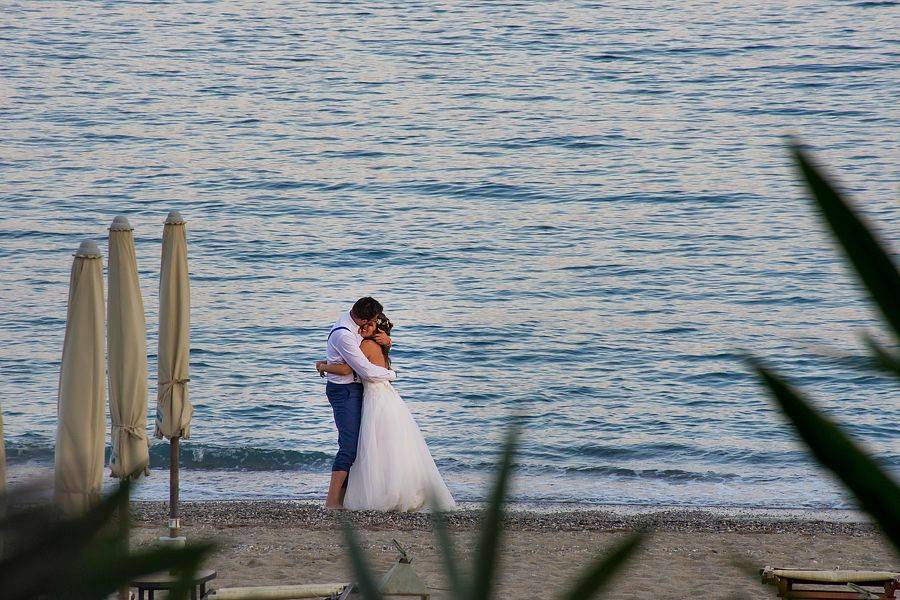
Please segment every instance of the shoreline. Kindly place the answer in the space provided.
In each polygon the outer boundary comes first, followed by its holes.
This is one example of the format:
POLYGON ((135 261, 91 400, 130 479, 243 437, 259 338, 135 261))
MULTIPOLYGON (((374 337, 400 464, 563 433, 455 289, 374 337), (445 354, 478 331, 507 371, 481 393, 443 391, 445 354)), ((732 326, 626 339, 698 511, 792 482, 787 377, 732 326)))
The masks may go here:
MULTIPOLYGON (((568 510, 540 511, 512 507, 507 508, 505 519, 506 528, 513 531, 534 532, 574 531, 597 532, 611 532, 641 530, 670 532, 737 533, 792 533, 867 536, 878 532, 877 527, 856 511, 835 511, 756 509, 613 507, 568 510)), ((346 516, 360 529, 374 531, 386 529, 408 531, 431 530, 431 519, 427 513, 387 513, 372 511, 333 512, 313 503, 291 500, 238 500, 210 501, 180 502, 180 515, 186 529, 194 525, 226 528, 255 527, 286 527, 313 530, 333 530, 340 527, 341 518, 346 516)), ((161 501, 132 501, 132 520, 143 527, 158 523, 162 527, 166 521, 168 503, 161 501)), ((468 531, 477 530, 480 514, 477 505, 468 505, 447 514, 448 525, 454 530, 468 531)))

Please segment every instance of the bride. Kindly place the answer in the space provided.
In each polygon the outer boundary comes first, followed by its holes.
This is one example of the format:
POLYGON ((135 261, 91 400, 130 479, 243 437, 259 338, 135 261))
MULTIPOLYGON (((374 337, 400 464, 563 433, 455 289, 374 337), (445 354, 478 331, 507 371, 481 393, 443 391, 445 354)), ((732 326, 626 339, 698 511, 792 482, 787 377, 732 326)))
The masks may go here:
MULTIPOLYGON (((408 408, 389 381, 376 382, 364 381, 364 392, 356 461, 351 468, 343 504, 345 508, 354 510, 417 511, 433 504, 442 510, 454 509, 455 503, 436 466, 423 437, 408 408)), ((371 339, 379 331, 390 334, 393 325, 383 313, 373 320, 361 326, 359 332, 364 339, 359 347, 371 363, 390 369, 389 350, 371 339)), ((318 361, 315 368, 322 374, 348 375, 353 373, 348 365, 318 361)))

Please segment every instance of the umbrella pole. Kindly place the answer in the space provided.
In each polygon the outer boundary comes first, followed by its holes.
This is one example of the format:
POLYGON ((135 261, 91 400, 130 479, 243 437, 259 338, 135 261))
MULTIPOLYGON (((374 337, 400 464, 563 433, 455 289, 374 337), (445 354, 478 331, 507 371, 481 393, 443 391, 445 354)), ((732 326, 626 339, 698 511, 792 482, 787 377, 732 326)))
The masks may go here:
POLYGON ((178 515, 179 487, 179 437, 172 437, 170 440, 170 495, 169 504, 170 508, 169 513, 169 537, 174 538, 179 536, 180 522, 178 515))
MULTIPOLYGON (((123 548, 123 556, 128 554, 130 549, 129 538, 129 523, 130 501, 130 490, 123 495, 118 509, 119 515, 119 524, 122 548, 123 548)), ((129 600, 129 593, 130 589, 128 583, 119 588, 118 596, 120 600, 129 600)))

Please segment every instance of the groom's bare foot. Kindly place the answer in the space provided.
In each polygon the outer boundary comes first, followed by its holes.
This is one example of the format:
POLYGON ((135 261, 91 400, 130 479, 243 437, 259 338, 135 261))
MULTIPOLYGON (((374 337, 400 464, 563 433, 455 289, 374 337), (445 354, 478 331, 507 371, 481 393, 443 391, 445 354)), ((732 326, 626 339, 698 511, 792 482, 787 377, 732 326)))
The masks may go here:
POLYGON ((344 510, 343 506, 339 504, 334 504, 326 503, 324 507, 328 510, 344 510))

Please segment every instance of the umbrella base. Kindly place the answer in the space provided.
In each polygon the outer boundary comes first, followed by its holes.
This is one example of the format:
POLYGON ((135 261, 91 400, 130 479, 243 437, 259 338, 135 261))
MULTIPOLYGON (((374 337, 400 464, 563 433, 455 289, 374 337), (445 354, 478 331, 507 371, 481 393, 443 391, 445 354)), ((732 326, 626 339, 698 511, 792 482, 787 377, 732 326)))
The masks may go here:
POLYGON ((158 538, 159 544, 165 547, 176 548, 184 548, 186 541, 186 537, 184 536, 171 537, 167 536, 162 536, 158 538))

